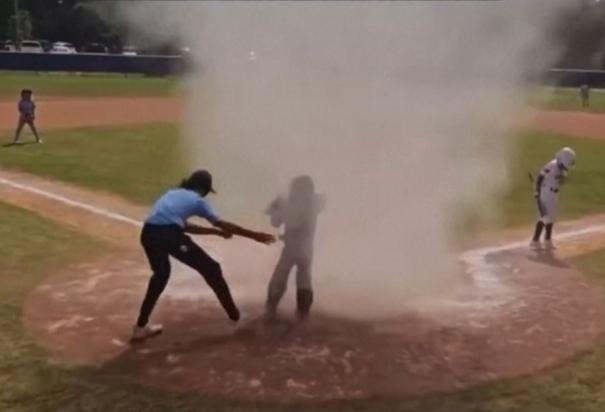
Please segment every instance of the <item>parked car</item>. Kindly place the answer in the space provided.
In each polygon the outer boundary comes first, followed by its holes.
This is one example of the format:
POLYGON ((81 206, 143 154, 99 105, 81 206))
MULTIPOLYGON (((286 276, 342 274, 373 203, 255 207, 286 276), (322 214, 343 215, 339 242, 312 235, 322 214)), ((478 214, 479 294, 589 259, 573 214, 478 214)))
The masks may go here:
POLYGON ((75 47, 73 44, 65 42, 55 42, 52 46, 51 52, 53 53, 66 54, 76 54, 77 52, 75 47))
POLYGON ((51 53, 56 54, 74 54, 75 52, 68 48, 69 47, 61 46, 53 46, 52 50, 51 48, 51 53))
POLYGON ((0 49, 4 51, 15 51, 15 48, 13 42, 9 40, 2 42, 0 49))
POLYGON ((88 43, 90 44, 86 44, 83 48, 83 51, 87 53, 97 53, 108 54, 108 47, 100 43, 88 43))
POLYGON ((137 50, 134 46, 124 46, 122 49, 122 53, 120 54, 127 56, 136 56, 139 54, 137 50))
POLYGON ((34 53, 43 53, 44 51, 44 47, 42 42, 37 40, 23 40, 21 43, 21 52, 34 53))

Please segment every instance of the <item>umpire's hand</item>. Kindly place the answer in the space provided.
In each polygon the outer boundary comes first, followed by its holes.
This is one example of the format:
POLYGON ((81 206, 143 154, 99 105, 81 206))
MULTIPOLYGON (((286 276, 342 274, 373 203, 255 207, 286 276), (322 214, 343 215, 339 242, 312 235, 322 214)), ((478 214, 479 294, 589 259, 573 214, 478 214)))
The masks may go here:
POLYGON ((266 244, 268 245, 272 244, 276 242, 276 239, 274 235, 266 233, 261 232, 257 232, 254 236, 254 240, 260 243, 266 244))

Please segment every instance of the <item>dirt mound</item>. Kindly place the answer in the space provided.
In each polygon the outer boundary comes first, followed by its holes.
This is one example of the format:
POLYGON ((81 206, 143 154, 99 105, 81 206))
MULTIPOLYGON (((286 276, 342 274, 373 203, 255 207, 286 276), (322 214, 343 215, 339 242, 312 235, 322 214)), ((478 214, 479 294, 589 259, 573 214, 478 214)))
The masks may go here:
MULTIPOLYGON (((126 342, 149 276, 141 255, 112 256, 93 262, 74 266, 47 281, 32 293, 24 310, 24 318, 29 329, 55 354, 70 361, 102 364, 105 373, 152 385, 234 398, 277 400, 314 400, 379 396, 402 396, 460 389, 499 378, 533 373, 593 346, 602 329, 603 300, 601 290, 574 269, 548 255, 528 254, 522 250, 491 254, 488 259, 500 268, 502 281, 516 296, 496 311, 480 311, 461 302, 439 302, 430 310, 409 312, 398 318, 369 322, 359 322, 317 314, 302 324, 287 316, 275 322, 267 322, 261 318, 249 320, 241 330, 235 331, 212 297, 196 299, 179 299, 163 296, 155 318, 167 326, 164 334, 142 345, 131 346, 126 342)), ((248 313, 260 313, 260 305, 246 306, 248 313)), ((206 288, 200 278, 200 289, 206 288)))

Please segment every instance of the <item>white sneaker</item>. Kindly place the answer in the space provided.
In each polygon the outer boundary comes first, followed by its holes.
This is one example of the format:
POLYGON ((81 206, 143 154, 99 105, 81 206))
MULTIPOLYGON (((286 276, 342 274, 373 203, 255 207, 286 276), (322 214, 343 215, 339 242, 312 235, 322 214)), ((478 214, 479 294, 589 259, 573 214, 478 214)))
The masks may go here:
POLYGON ((131 338, 131 342, 139 342, 143 341, 148 338, 156 336, 162 333, 163 329, 162 325, 148 325, 144 327, 140 327, 136 325, 133 328, 133 334, 131 338))
POLYGON ((556 248, 552 241, 550 240, 546 240, 544 243, 544 249, 547 250, 555 250, 556 248))
POLYGON ((248 313, 242 312, 240 315, 240 319, 232 324, 233 332, 237 334, 242 333, 251 332, 254 328, 255 322, 258 318, 248 313))
POLYGON ((37 140, 38 145, 39 144, 42 144, 43 142, 43 141, 41 138, 37 140))
POLYGON ((531 250, 541 250, 542 248, 542 244, 538 241, 531 241, 529 246, 531 250))

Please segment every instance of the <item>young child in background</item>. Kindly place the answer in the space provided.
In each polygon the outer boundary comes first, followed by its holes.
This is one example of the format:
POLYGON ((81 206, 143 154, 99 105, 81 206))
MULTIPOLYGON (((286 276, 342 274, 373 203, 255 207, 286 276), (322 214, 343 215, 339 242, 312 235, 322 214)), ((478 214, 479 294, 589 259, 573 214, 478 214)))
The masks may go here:
POLYGON ((32 91, 28 89, 21 90, 21 99, 18 104, 19 117, 18 124, 15 134, 13 144, 17 144, 23 127, 27 124, 34 134, 37 143, 42 143, 42 139, 38 135, 35 125, 35 114, 36 106, 32 97, 32 91))
POLYGON ((588 85, 587 84, 583 84, 580 88, 580 95, 583 109, 584 108, 588 108, 590 103, 590 89, 588 85))
POLYGON ((565 147, 557 152, 555 158, 546 164, 542 169, 536 181, 534 196, 536 200, 539 214, 539 219, 536 224, 533 238, 529 246, 536 251, 542 249, 540 238, 543 230, 545 230, 544 249, 549 250, 555 249, 552 240, 552 232, 556 216, 557 202, 558 194, 560 187, 564 182, 568 172, 575 166, 575 153, 570 147, 565 147))
POLYGON ((318 216, 325 206, 325 196, 316 194, 312 178, 306 175, 302 175, 293 179, 290 185, 289 195, 286 199, 279 197, 272 202, 266 212, 270 216, 271 224, 275 227, 284 226, 284 233, 280 238, 285 244, 269 284, 266 306, 267 315, 271 318, 275 316, 279 302, 286 291, 289 274, 293 266, 297 267, 296 279, 297 289, 297 315, 302 319, 308 316, 313 300, 313 293, 311 281, 311 269, 313 257, 313 245, 318 216))

